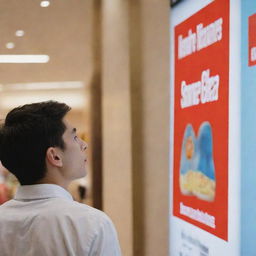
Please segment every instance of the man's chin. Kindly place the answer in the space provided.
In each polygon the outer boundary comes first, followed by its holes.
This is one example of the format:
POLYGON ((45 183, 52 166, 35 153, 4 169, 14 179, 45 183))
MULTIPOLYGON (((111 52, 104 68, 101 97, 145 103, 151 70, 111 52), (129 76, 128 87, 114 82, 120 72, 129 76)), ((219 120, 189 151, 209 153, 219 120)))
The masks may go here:
POLYGON ((87 176, 87 170, 86 169, 84 170, 80 173, 79 177, 75 178, 77 179, 82 178, 86 176, 87 176))

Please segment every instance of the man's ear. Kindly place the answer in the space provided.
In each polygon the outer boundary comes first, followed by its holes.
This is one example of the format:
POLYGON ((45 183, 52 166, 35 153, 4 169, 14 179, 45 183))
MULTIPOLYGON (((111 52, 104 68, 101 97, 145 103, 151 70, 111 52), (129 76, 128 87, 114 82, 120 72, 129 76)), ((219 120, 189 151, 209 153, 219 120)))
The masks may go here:
POLYGON ((62 167, 63 165, 62 158, 60 153, 58 149, 53 147, 49 147, 46 152, 46 160, 53 166, 58 167, 62 167))

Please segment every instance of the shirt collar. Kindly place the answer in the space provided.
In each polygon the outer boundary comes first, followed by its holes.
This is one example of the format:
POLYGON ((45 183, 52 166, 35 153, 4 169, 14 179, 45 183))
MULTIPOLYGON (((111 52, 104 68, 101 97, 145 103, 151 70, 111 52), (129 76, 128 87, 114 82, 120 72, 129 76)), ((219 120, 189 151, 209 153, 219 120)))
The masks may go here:
POLYGON ((16 200, 33 200, 38 199, 57 198, 65 198, 73 201, 73 199, 70 193, 66 190, 60 186, 53 184, 37 184, 35 185, 23 185, 19 187, 18 186, 17 192, 14 198, 16 200))

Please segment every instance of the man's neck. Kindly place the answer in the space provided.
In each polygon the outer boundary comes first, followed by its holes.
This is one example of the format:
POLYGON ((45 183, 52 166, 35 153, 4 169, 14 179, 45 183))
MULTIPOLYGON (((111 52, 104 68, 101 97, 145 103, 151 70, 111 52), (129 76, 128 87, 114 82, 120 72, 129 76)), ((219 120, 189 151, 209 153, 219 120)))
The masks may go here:
POLYGON ((60 186, 66 190, 68 190, 68 187, 71 182, 69 181, 59 180, 53 179, 46 177, 42 179, 36 184, 54 184, 60 186))

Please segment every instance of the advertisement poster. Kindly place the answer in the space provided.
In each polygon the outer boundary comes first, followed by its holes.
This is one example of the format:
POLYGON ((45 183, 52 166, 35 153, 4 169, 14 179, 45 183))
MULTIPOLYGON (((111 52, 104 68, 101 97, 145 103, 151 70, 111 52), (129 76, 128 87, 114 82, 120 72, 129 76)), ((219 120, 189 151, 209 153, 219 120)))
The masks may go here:
MULTIPOLYGON (((206 231, 223 240, 228 241, 228 167, 229 95, 229 1, 215 0, 174 27, 174 121, 173 136, 174 140, 173 151, 173 215, 201 229, 206 231)), ((206 255, 207 248, 202 245, 197 248, 203 253, 197 255, 206 255)), ((191 240, 190 235, 182 233, 182 239, 191 240)), ((199 241, 194 243, 198 245, 199 241)))
POLYGON ((241 36, 242 40, 241 49, 241 60, 242 58, 241 67, 241 103, 242 107, 241 116, 241 255, 251 256, 255 256, 255 246, 256 226, 256 208, 255 204, 256 192, 256 163, 255 159, 256 143, 256 113, 255 115, 256 103, 256 55, 256 6, 254 1, 244 0, 242 2, 242 29, 241 36))

